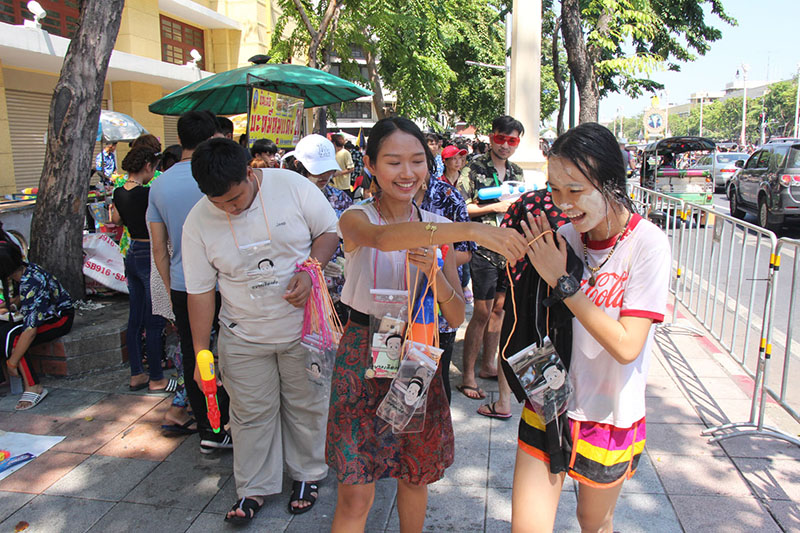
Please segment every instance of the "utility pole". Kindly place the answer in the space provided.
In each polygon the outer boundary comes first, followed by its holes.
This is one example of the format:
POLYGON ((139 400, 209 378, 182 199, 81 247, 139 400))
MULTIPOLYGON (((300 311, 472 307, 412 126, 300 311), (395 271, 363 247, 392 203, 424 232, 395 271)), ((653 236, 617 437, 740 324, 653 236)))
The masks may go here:
POLYGON ((798 137, 800 133, 800 70, 800 62, 797 66, 797 71, 798 75, 797 80, 796 105, 795 110, 794 136, 794 137, 798 137))
POLYGON ((703 92, 701 93, 700 94, 700 115, 699 132, 699 136, 702 137, 703 135, 703 119, 704 101, 706 94, 707 93, 703 92))
POLYGON ((749 69, 749 65, 743 63, 740 68, 741 70, 743 82, 743 91, 742 114, 742 123, 740 137, 740 149, 743 149, 746 144, 746 122, 747 100, 747 73, 749 69))

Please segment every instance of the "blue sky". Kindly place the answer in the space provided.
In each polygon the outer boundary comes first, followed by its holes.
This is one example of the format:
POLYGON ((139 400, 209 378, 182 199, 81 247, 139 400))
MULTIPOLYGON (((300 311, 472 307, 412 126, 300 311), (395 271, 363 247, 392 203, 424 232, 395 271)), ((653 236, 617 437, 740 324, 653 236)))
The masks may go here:
MULTIPOLYGON (((726 12, 738 21, 738 26, 731 26, 721 21, 714 15, 708 16, 707 21, 722 31, 722 38, 711 44, 711 50, 704 56, 698 56, 694 62, 681 64, 681 72, 654 72, 651 78, 664 84, 668 90, 670 103, 676 105, 688 102, 689 95, 694 92, 723 90, 726 84, 732 81, 741 62, 749 65, 748 80, 764 80, 775 81, 790 78, 796 74, 800 57, 800 46, 797 39, 800 34, 800 0, 722 0, 726 12)), ((610 121, 616 116, 618 107, 622 107, 623 114, 628 117, 638 114, 649 105, 651 94, 635 100, 623 95, 612 95, 601 101, 599 115, 601 122, 610 121)))

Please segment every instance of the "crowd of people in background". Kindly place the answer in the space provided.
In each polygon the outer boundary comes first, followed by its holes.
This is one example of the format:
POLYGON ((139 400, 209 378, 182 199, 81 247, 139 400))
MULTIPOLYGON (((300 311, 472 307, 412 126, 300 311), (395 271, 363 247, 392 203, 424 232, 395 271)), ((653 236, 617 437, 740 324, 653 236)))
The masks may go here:
MULTIPOLYGON (((364 531, 377 479, 396 478, 401 531, 423 530, 428 485, 444 477, 457 452, 450 415, 452 396, 450 370, 456 331, 463 323, 467 303, 474 304, 464 341, 463 369, 456 391, 477 402, 476 415, 510 420, 512 396, 526 404, 520 423, 511 526, 516 531, 551 531, 565 474, 579 481, 578 517, 585 530, 612 531, 613 510, 623 482, 634 473, 645 442, 644 393, 654 323, 664 319, 670 250, 661 231, 634 213, 624 185, 637 160, 603 126, 583 123, 542 148, 549 160, 548 188, 512 198, 485 199, 480 192, 508 181, 524 181, 523 169, 511 161, 526 129, 520 121, 506 115, 495 118, 488 142, 423 132, 412 121, 397 117, 380 120, 357 146, 338 134, 305 136, 288 153, 268 139, 246 146, 233 140, 233 123, 208 112, 190 111, 177 120, 179 145, 165 148, 150 134, 135 140, 120 166, 127 175, 115 184, 110 218, 125 229, 122 245, 130 302, 127 337, 131 389, 176 393, 162 425, 166 432, 198 433, 201 454, 232 451, 237 498, 224 520, 246 524, 261 510, 267 496, 281 492, 284 473, 293 480, 287 510, 294 515, 311 511, 319 496, 319 483, 331 468, 339 482, 332 531, 364 531), (420 432, 395 432, 377 412, 393 381, 372 376, 371 320, 378 314, 371 289, 406 291, 410 304, 431 291, 438 317, 429 341, 443 350, 423 403, 424 421, 420 432), (299 265, 310 258, 320 265, 343 332, 325 393, 309 376, 307 348, 301 343, 305 304, 314 287, 311 275, 299 265), (514 352, 553 342, 559 367, 576 390, 552 417, 544 415, 526 392, 526 379, 507 360, 514 352), (204 349, 216 355, 219 426, 210 418, 196 357, 204 349), (161 365, 165 327, 177 333, 180 347, 173 356, 176 378, 166 378, 161 365), (499 380, 499 399, 488 404, 476 378, 499 380), (432 275, 426 287, 409 283, 421 273, 432 275)), ((10 372, 24 374, 26 391, 17 408, 32 408, 47 394, 24 358, 26 346, 66 333, 72 324, 72 302, 56 280, 33 264, 25 263, 0 231, 0 266, 7 309, 12 309, 8 287, 16 287, 24 320, 5 358, 10 372)), ((115 147, 109 143, 98 156, 97 169, 108 180, 116 168, 115 147)))

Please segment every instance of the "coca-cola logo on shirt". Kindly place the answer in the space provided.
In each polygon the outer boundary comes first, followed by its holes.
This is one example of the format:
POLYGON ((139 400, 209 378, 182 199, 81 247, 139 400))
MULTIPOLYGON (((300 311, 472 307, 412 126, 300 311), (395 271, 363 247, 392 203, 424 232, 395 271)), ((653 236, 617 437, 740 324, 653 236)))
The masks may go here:
POLYGON ((599 307, 615 308, 621 308, 623 299, 625 284, 628 278, 628 273, 626 271, 621 274, 611 272, 605 273, 601 273, 596 276, 596 282, 594 286, 590 286, 587 279, 581 281, 585 293, 594 304, 599 307))

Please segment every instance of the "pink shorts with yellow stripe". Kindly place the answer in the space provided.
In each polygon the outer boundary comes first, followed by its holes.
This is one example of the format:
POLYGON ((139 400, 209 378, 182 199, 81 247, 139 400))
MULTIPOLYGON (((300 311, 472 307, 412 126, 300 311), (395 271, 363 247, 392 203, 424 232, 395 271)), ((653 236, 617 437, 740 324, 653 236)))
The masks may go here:
MULTIPOLYGON (((572 442, 572 450, 567 473, 580 483, 595 487, 610 487, 623 482, 634 474, 646 442, 646 425, 644 417, 628 428, 619 428, 609 424, 580 421, 569 419, 572 442)), ((542 419, 526 404, 521 417, 518 442, 521 449, 532 456, 549 463, 549 456, 545 451, 545 425, 542 419)))

